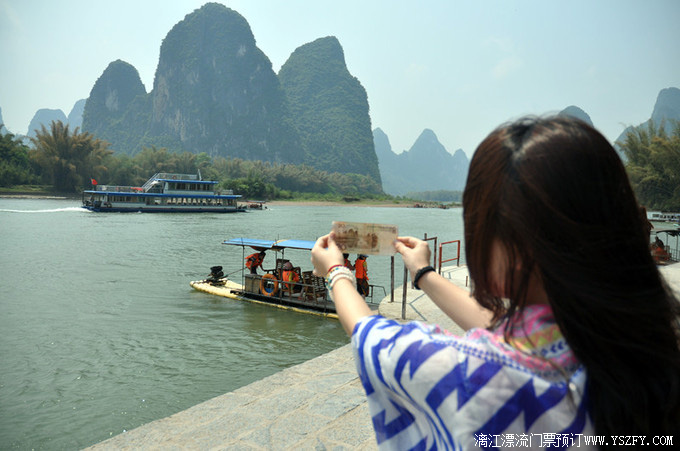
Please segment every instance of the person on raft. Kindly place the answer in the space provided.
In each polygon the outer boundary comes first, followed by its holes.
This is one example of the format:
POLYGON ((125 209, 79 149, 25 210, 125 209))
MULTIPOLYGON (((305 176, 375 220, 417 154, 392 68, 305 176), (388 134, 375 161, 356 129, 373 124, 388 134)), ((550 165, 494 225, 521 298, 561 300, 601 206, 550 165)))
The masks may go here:
POLYGON ((258 253, 254 253, 246 257, 246 267, 250 270, 250 274, 257 274, 257 269, 258 267, 262 268, 262 264, 264 259, 266 255, 265 251, 261 251, 258 253))

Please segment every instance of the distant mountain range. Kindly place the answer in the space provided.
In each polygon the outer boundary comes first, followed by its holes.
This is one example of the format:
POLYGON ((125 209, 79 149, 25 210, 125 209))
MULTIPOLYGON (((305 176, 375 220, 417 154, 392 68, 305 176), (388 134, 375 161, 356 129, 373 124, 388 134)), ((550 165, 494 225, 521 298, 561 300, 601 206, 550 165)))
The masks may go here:
MULTIPOLYGON (((464 190, 469 164, 468 156, 459 148, 452 156, 438 140, 434 132, 428 129, 424 130, 410 149, 400 154, 393 153, 388 137, 379 127, 373 131, 375 150, 378 158, 384 191, 389 194, 400 195, 416 192, 445 190, 452 191, 464 190)), ((650 120, 657 124, 664 121, 675 120, 680 121, 680 89, 676 88, 663 89, 659 94, 650 120)), ((580 108, 572 105, 562 110, 557 114, 575 117, 594 126, 590 116, 580 108)), ((623 141, 626 132, 633 128, 629 127, 616 141, 623 141)), ((638 126, 645 126, 648 121, 638 126)))
MULTIPOLYGON (((646 127, 651 122, 658 126, 664 123, 667 131, 670 131, 672 125, 668 122, 675 121, 680 121, 680 89, 672 87, 670 88, 662 89, 659 93, 650 119, 637 126, 630 126, 625 129, 617 139, 616 142, 623 142, 627 134, 635 128, 646 127)), ((615 147, 619 150, 617 146, 615 142, 615 147)), ((626 159, 621 153, 622 158, 626 159)))
POLYGON ((163 41, 152 90, 147 94, 134 66, 119 60, 111 63, 94 85, 84 109, 83 129, 111 143, 114 150, 130 154, 138 153, 143 146, 166 147, 171 150, 207 154, 213 157, 238 158, 282 163, 305 164, 330 172, 354 173, 367 176, 380 183, 380 175, 372 141, 367 95, 360 82, 347 71, 342 46, 335 37, 322 38, 297 48, 276 75, 267 56, 258 48, 246 18, 221 4, 209 3, 190 14, 172 28, 163 41))
MULTIPOLYGON (((170 30, 163 41, 152 90, 148 94, 135 67, 121 60, 111 62, 93 86, 87 99, 78 100, 67 117, 62 110, 40 109, 35 115, 26 134, 31 137, 41 125, 60 120, 109 142, 116 152, 134 155, 146 146, 165 147, 172 151, 204 152, 213 157, 238 158, 283 163, 304 164, 330 172, 361 174, 381 183, 386 193, 400 195, 414 192, 464 189, 470 159, 461 148, 450 154, 438 140, 434 131, 425 128, 410 149, 399 154, 394 153, 387 136, 379 127, 372 131, 366 92, 358 79, 348 72, 340 42, 331 35, 297 47, 276 75, 268 58, 257 46, 248 22, 238 13, 220 4, 208 3, 186 16, 170 30)), ((667 88, 660 92, 650 119, 656 123, 669 119, 680 120, 680 88, 667 88)), ((577 117, 592 124, 590 116, 577 106, 570 106, 558 113, 577 117)), ((617 140, 622 140, 628 128, 617 140)))
POLYGON ((383 185, 383 189, 386 193, 394 195, 404 195, 408 193, 415 192, 446 190, 456 191, 464 188, 466 182, 469 160, 465 153, 459 148, 452 156, 438 140, 434 132, 428 129, 424 130, 409 150, 397 155, 392 150, 388 137, 379 127, 373 131, 375 150, 378 158, 383 185))
MULTIPOLYGON (((43 124, 48 129, 50 122, 58 120, 65 124, 69 125, 70 131, 82 126, 82 114, 86 99, 82 99, 77 101, 67 117, 61 109, 39 109, 34 115, 25 134, 15 133, 16 135, 26 137, 34 137, 36 134, 36 130, 39 130, 43 124)), ((3 126, 0 130, 5 134, 9 131, 3 126)), ((0 108, 0 124, 4 123, 3 122, 0 108)))
POLYGON ((581 120, 594 127, 594 125, 589 115, 584 111, 578 107, 573 105, 564 109, 557 114, 560 116, 570 116, 581 120))
POLYGON ((304 163, 331 172, 366 174, 379 182, 381 176, 373 144, 367 94, 359 80, 350 74, 346 66, 342 47, 335 37, 323 37, 296 49, 281 68, 278 76, 289 106, 293 124, 298 133, 301 146, 305 151, 304 163))
POLYGON ((0 133, 5 134, 9 132, 5 126, 4 127, 4 122, 2 116, 2 110, 0 107, 0 133))

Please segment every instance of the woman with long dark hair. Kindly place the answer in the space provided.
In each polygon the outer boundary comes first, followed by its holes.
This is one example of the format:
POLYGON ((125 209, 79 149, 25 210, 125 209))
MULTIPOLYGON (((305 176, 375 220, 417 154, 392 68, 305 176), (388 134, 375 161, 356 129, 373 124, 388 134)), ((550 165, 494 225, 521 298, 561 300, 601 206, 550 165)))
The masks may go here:
POLYGON ((497 128, 479 145, 472 159, 463 199, 466 257, 473 286, 472 294, 453 285, 429 268, 430 250, 425 242, 411 237, 400 237, 395 245, 411 275, 415 286, 422 289, 443 311, 468 332, 462 337, 453 337, 436 327, 417 323, 400 324, 373 314, 353 288, 351 276, 337 269, 343 257, 330 234, 319 239, 311 254, 316 273, 327 277, 341 322, 352 338, 358 368, 368 399, 379 446, 402 449, 526 447, 605 447, 620 444, 613 436, 646 436, 641 443, 649 445, 655 435, 674 436, 680 441, 680 307, 653 262, 642 216, 619 156, 605 138, 592 127, 574 118, 526 118, 497 128))

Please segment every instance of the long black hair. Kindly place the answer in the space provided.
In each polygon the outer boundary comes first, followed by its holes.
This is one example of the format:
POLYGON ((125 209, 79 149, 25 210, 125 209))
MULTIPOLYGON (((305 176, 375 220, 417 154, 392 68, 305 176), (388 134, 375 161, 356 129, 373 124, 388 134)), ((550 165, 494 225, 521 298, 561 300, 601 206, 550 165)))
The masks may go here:
POLYGON ((494 311, 496 323, 511 321, 515 312, 527 306, 527 294, 531 279, 538 277, 545 291, 559 327, 577 357, 586 368, 589 410, 597 435, 637 435, 680 434, 680 308, 677 300, 661 276, 650 254, 646 226, 621 160, 609 142, 591 126, 573 118, 551 117, 547 118, 525 118, 496 129, 478 147, 472 159, 463 200, 467 263, 473 284, 473 293, 481 305, 494 311), (498 240, 508 252, 509 266, 506 283, 508 300, 501 299, 494 291, 488 271, 491 260, 491 246, 498 240))

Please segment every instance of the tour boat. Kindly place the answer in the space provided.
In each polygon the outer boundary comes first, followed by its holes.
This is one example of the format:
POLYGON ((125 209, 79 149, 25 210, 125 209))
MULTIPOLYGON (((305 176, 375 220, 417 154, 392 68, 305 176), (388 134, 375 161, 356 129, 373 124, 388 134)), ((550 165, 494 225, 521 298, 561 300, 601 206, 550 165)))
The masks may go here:
POLYGON ((220 192, 216 190, 217 181, 203 180, 200 174, 157 173, 152 177, 141 187, 102 185, 98 185, 93 178, 94 189, 83 191, 82 207, 97 212, 155 212, 174 213, 195 212, 224 213, 246 211, 236 203, 241 195, 234 195, 231 190, 220 192))
MULTIPOLYGON (((314 241, 292 239, 270 240, 243 238, 236 238, 223 241, 225 245, 241 247, 240 268, 225 276, 221 266, 212 266, 210 275, 205 279, 189 283, 196 290, 228 298, 271 306, 294 311, 313 314, 338 319, 334 304, 330 298, 323 277, 314 276, 312 269, 302 270, 299 263, 310 263, 309 253, 314 245, 314 241), (265 252, 264 260, 258 274, 251 274, 246 266, 248 254, 261 252, 265 252), (290 258, 291 250, 296 253, 290 258), (286 250, 290 259, 285 256, 286 250)), ((366 300, 372 306, 374 286, 371 286, 370 296, 366 300)))
POLYGON ((653 212, 647 212, 647 220, 655 222, 660 222, 677 225, 680 224, 680 213, 652 211, 653 212))

